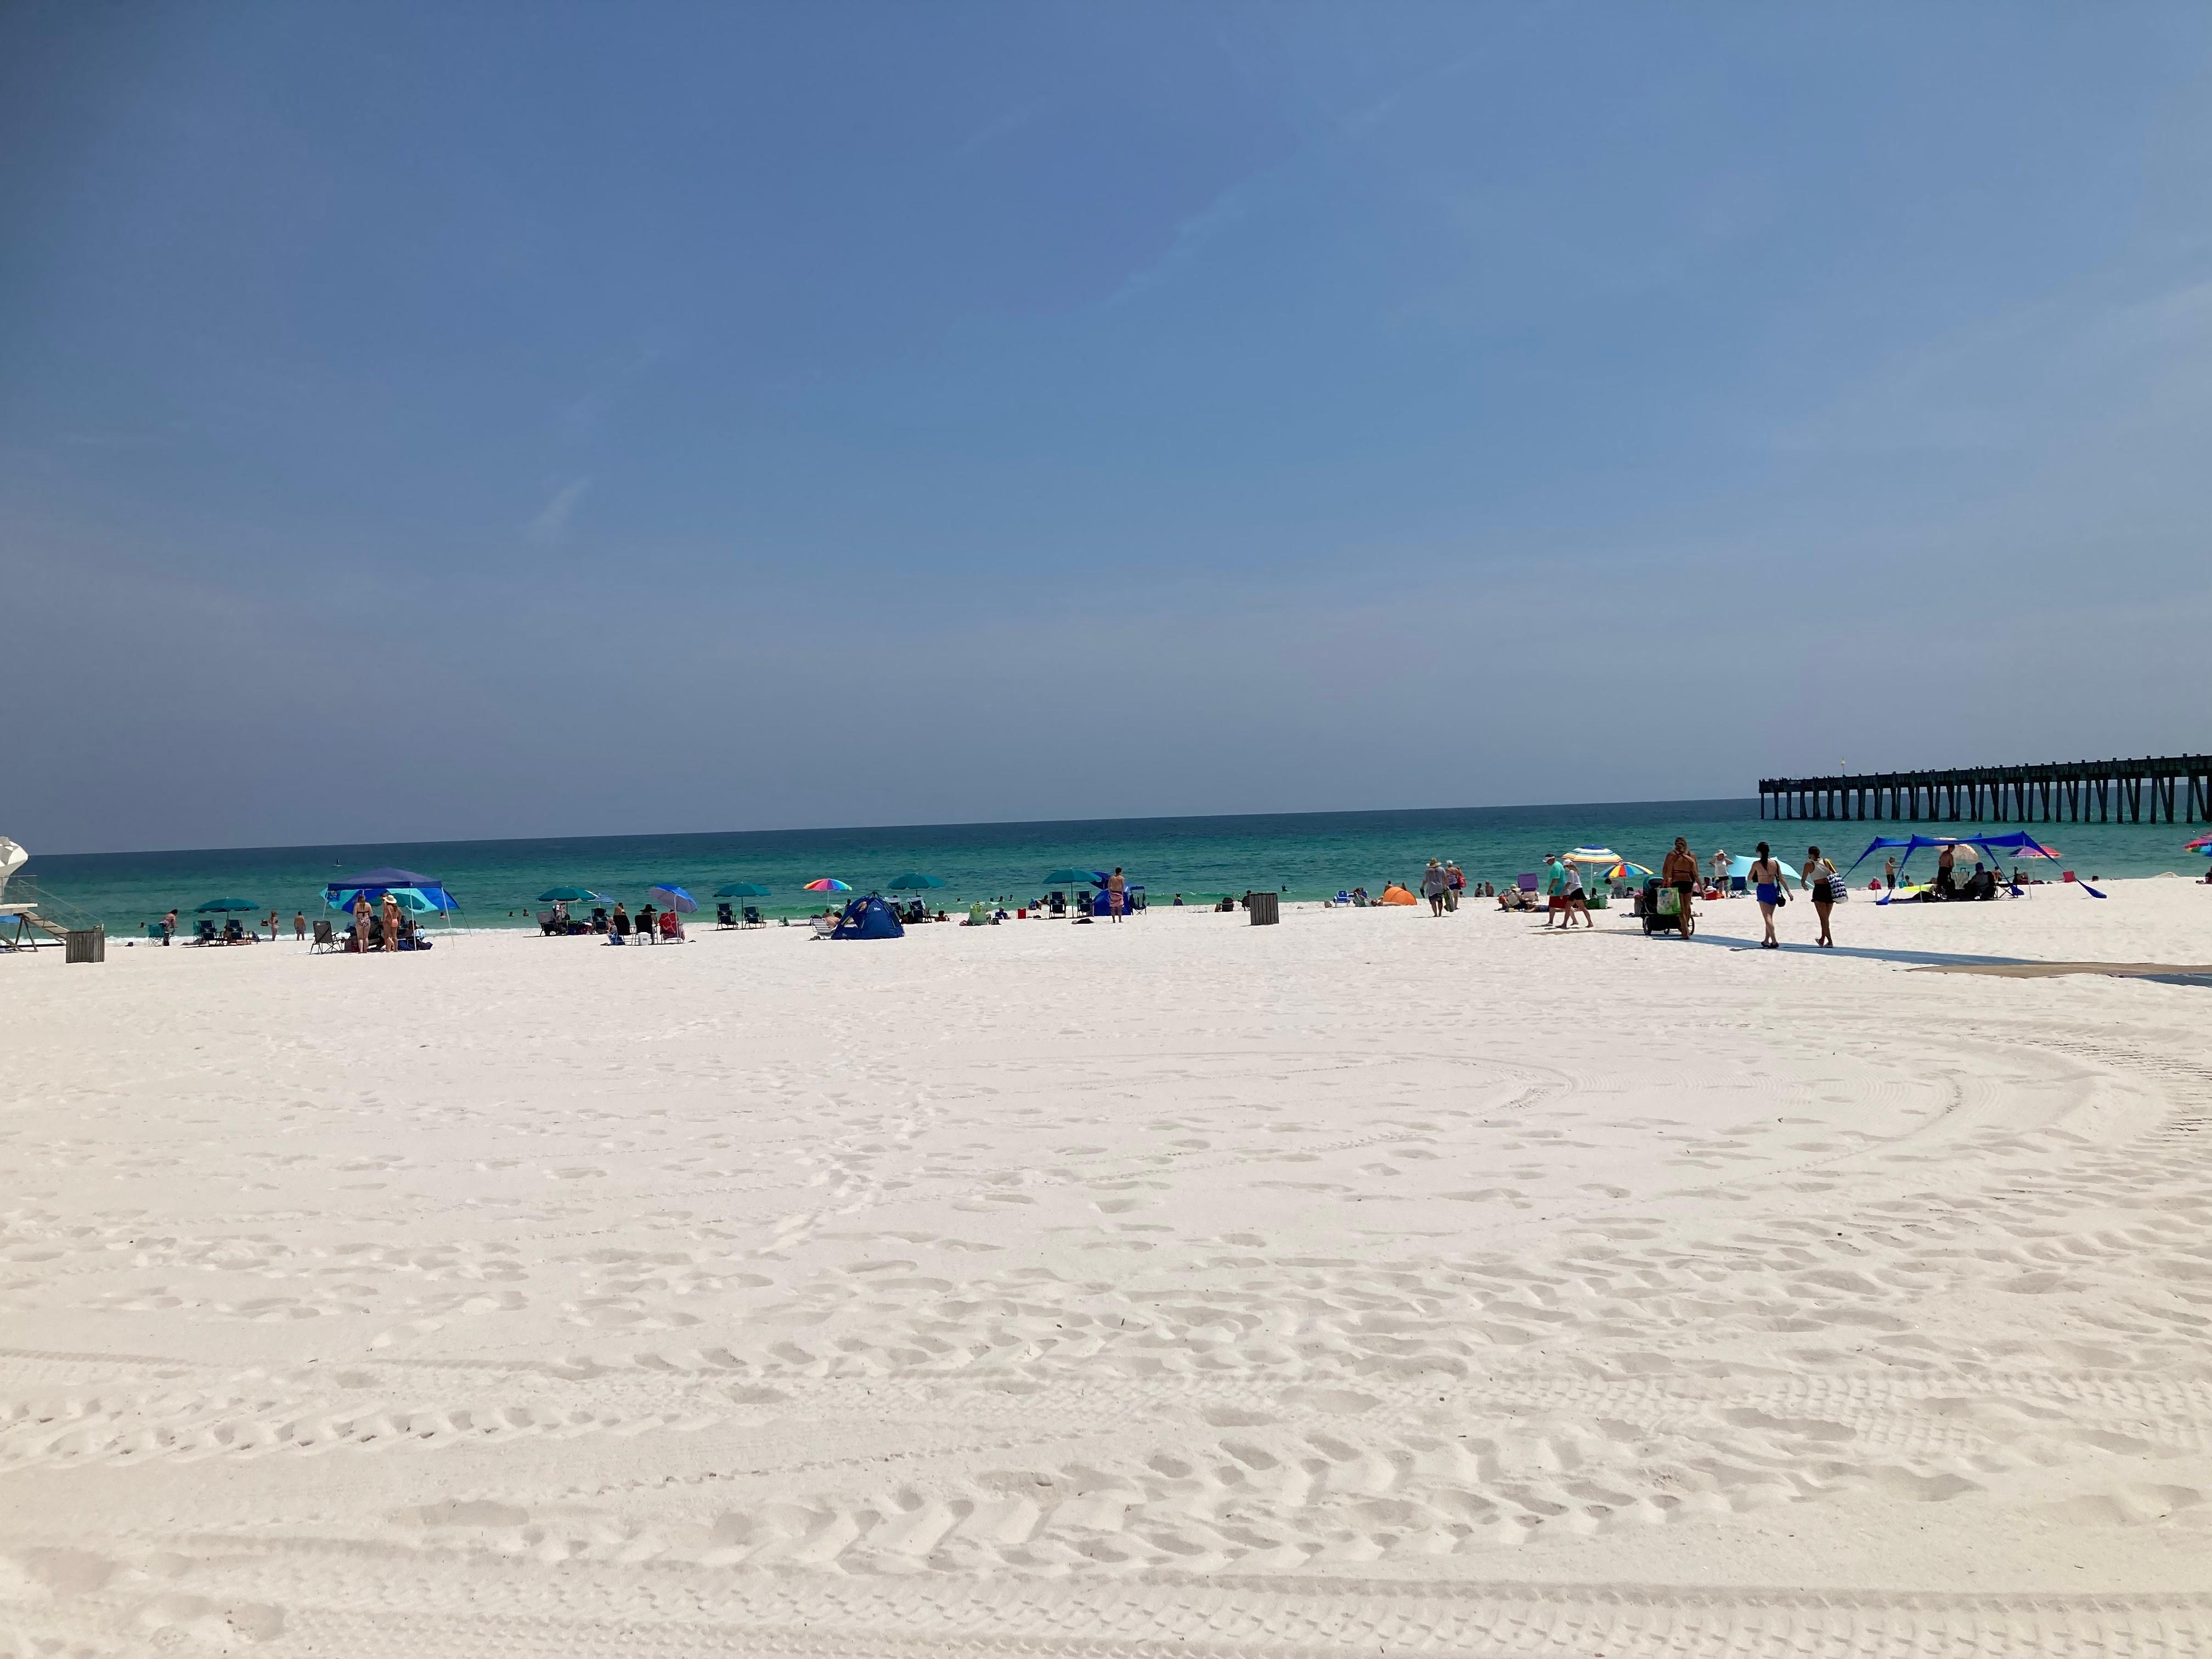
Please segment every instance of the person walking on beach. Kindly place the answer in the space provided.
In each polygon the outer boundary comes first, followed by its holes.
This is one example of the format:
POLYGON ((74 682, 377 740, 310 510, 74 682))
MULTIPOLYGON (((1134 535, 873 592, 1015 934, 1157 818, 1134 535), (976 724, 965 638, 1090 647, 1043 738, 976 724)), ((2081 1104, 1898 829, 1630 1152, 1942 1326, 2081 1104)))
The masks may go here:
POLYGON ((1566 870, 1567 887, 1565 896, 1566 905, 1566 926, 1571 931, 1576 916, 1579 915, 1586 927, 1594 928, 1595 923, 1589 908, 1583 872, 1580 863, 1570 858, 1564 860, 1566 870))
POLYGON ((1887 890, 1893 893, 1897 884, 1897 860, 1893 854, 1886 859, 1884 871, 1884 879, 1887 890))
POLYGON ((1832 861, 1825 858, 1817 846, 1808 846, 1806 863, 1802 866, 1801 876, 1817 916, 1820 928, 1816 945, 1832 948, 1833 941, 1830 931, 1831 911, 1836 897, 1836 884, 1839 880, 1832 861))
POLYGON ((1461 896, 1466 886, 1466 878, 1462 870, 1453 860, 1447 860, 1445 866, 1446 884, 1445 906, 1448 912, 1456 912, 1461 896))
POLYGON ((1554 852, 1547 854, 1544 887, 1547 901, 1545 930, 1551 930, 1555 918, 1559 920, 1562 928, 1571 927, 1571 917, 1567 914, 1566 890, 1566 868, 1559 854, 1554 852))
POLYGON ((1106 888, 1109 921, 1117 924, 1121 921, 1125 907, 1127 887, 1126 880, 1121 868, 1116 866, 1107 880, 1106 888))
POLYGON ((1673 888, 1678 896, 1680 931, 1681 939, 1691 939, 1693 930, 1692 899, 1698 884, 1698 871, 1697 857, 1688 850, 1686 837, 1676 836, 1672 848, 1662 862, 1661 878, 1663 884, 1673 888))
POLYGON ((1779 948, 1774 928, 1776 908, 1787 901, 1783 890, 1784 875, 1782 866, 1772 858, 1768 844, 1761 841, 1758 845, 1757 856, 1748 873, 1765 921, 1765 937, 1761 948, 1779 948))
POLYGON ((1422 891, 1431 905, 1432 916, 1440 917, 1444 914, 1444 896, 1447 887, 1447 880, 1439 861, 1433 857, 1429 860, 1422 878, 1422 891))

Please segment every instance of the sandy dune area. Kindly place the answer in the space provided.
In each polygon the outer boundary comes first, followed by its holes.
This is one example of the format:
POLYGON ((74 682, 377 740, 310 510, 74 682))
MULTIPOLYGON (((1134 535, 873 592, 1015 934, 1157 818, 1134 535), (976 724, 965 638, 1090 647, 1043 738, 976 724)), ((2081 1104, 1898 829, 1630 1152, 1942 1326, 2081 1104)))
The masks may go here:
POLYGON ((1841 907, 1838 951, 1759 952, 1749 902, 1714 906, 1698 941, 1646 938, 1617 911, 1571 938, 1501 913, 1291 909, 1273 929, 1212 913, 1156 911, 1126 926, 926 927, 900 942, 825 944, 782 927, 641 950, 486 933, 395 959, 115 945, 104 967, 0 958, 9 1036, 0 1104, 0 1655, 516 1656, 1834 1654, 2212 1654, 2212 982, 1916 972, 1963 963, 2212 963, 2212 890, 2150 879, 1970 907, 1841 907))

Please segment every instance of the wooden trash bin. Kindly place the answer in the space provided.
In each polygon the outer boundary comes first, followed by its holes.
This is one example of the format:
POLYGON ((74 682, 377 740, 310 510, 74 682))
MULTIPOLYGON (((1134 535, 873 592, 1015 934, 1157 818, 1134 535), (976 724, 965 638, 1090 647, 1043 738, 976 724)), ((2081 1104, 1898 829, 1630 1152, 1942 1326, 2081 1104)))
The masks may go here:
POLYGON ((105 961, 105 927, 95 927, 91 928, 69 930, 65 935, 65 963, 99 963, 105 961))
POLYGON ((1279 922, 1279 896, 1275 893, 1254 892, 1249 898, 1250 925, 1273 925, 1279 922))

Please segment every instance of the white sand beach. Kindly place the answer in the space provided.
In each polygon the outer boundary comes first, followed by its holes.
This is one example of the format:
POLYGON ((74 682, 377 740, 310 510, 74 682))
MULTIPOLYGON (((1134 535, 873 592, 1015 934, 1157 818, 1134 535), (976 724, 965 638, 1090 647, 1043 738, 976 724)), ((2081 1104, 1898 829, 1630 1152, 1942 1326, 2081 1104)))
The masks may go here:
POLYGON ((1920 956, 2212 964, 2212 889, 2142 879, 1982 905, 1839 908, 1837 951, 1760 952, 1749 901, 1711 907, 1700 940, 1647 939, 1620 910, 1568 938, 1476 902, 1457 915, 1293 908, 1273 929, 1209 912, 1157 910, 1125 926, 921 927, 896 943, 824 944, 781 927, 647 949, 480 933, 395 959, 112 944, 104 966, 0 959, 9 1033, 0 1115, 0 1654, 562 1655, 2203 1654, 2212 1651, 2212 988, 2081 973, 2031 978, 1919 971, 1920 956))

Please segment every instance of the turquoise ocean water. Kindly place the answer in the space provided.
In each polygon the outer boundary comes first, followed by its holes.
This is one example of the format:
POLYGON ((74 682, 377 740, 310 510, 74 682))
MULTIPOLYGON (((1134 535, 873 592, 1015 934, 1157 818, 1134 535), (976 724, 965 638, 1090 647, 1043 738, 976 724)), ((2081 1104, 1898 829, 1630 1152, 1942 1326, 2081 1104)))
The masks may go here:
MULTIPOLYGON (((465 907, 457 921, 468 927, 532 927, 537 894, 558 884, 580 884, 636 907, 658 881, 686 886, 710 915, 714 888, 745 879, 772 890, 763 907, 772 916, 818 911, 823 900, 800 889, 815 877, 836 876, 864 892, 910 870, 939 876, 949 884, 932 902, 1035 898, 1046 872, 1060 866, 1124 869, 1161 905, 1179 890, 1191 902, 1254 889, 1280 889, 1292 900, 1320 898, 1358 884, 1376 893, 1389 879, 1413 880, 1429 857, 1456 858, 1473 880, 1502 884, 1537 867, 1545 852, 1579 843, 1604 844, 1654 867, 1678 833, 1705 860, 1717 847, 1747 854, 1763 838, 1793 861, 1814 842, 1845 866, 1875 836, 1938 827, 1867 823, 1760 823, 1754 799, 514 840, 34 856, 25 874, 106 921, 112 933, 136 932, 173 904, 188 912, 210 897, 236 896, 283 913, 320 914, 319 890, 336 876, 388 864, 441 878, 465 907)), ((2062 824, 2027 825, 2084 876, 2203 875, 2205 860, 2181 848, 2203 826, 2062 824)))

